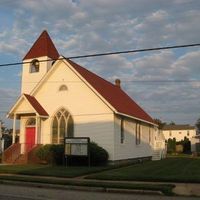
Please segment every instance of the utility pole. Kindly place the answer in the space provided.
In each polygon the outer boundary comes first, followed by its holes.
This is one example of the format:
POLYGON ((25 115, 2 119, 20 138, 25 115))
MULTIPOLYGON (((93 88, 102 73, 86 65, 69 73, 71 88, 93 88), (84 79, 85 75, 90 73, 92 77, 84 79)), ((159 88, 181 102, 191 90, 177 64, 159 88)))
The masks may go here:
POLYGON ((2 139, 2 121, 0 119, 0 139, 2 139))
POLYGON ((1 154, 3 150, 2 147, 2 121, 0 119, 0 152, 1 154))
POLYGON ((4 142, 2 128, 3 124, 1 120, 0 121, 0 155, 4 150, 4 142))

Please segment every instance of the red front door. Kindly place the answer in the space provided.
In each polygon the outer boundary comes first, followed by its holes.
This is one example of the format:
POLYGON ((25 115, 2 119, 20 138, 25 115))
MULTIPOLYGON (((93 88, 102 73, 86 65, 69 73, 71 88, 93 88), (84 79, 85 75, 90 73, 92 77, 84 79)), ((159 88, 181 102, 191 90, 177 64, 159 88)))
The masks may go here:
POLYGON ((30 151, 35 144, 35 127, 26 127, 26 152, 30 151))

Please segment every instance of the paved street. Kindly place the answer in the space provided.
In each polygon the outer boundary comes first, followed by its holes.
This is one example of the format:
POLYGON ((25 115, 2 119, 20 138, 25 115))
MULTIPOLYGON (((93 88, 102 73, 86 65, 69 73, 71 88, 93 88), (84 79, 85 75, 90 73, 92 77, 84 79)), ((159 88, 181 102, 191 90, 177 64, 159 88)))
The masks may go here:
POLYGON ((143 195, 131 194, 109 193, 92 192, 78 191, 73 191, 67 190, 51 189, 39 188, 31 187, 4 185, 0 184, 0 199, 3 200, 70 200, 74 199, 83 200, 94 200, 92 199, 99 200, 169 200, 177 200, 188 200, 197 199, 199 198, 189 197, 167 197, 161 196, 143 195))

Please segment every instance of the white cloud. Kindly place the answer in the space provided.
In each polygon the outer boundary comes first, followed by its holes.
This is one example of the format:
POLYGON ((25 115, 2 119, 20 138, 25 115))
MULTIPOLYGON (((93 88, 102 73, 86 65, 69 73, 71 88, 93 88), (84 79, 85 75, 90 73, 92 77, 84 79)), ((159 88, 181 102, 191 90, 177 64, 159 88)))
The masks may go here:
POLYGON ((173 63, 172 67, 172 71, 171 73, 180 77, 183 79, 198 79, 200 80, 200 60, 200 51, 192 51, 190 52, 185 54, 177 59, 176 62, 173 63))
MULTIPOLYGON (((190 0, 173 0, 169 1, 151 0, 88 0, 81 1, 63 0, 43 0, 39 1, 33 0, 17 0, 13 1, 1 0, 0 9, 8 10, 14 17, 8 27, 2 30, 0 26, 0 53, 16 56, 21 60, 27 51, 31 46, 42 30, 47 29, 55 43, 60 53, 66 56, 82 55, 92 53, 127 50, 132 49, 163 46, 171 44, 187 44, 195 42, 199 42, 200 22, 200 1, 190 0)), ((93 71, 110 80, 121 77, 123 88, 127 91, 147 108, 148 111, 153 111, 168 120, 181 121, 193 121, 197 114, 192 115, 187 113, 188 119, 183 112, 189 109, 195 113, 197 112, 199 103, 199 94, 195 91, 200 88, 198 82, 181 83, 139 82, 131 82, 131 80, 177 80, 200 79, 199 67, 200 55, 199 49, 168 51, 153 52, 146 54, 118 55, 107 57, 79 60, 74 60, 86 66, 93 71)))
POLYGON ((169 15, 166 11, 162 10, 157 10, 159 11, 154 12, 149 16, 146 18, 146 20, 151 21, 153 22, 166 20, 169 16, 169 15))

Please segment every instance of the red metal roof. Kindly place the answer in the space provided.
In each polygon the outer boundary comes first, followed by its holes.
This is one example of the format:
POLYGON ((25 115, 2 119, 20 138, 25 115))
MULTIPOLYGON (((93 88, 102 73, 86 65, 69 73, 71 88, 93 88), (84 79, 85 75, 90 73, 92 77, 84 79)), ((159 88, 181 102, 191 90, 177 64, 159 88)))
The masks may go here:
POLYGON ((59 54, 52 41, 46 30, 44 31, 43 31, 39 37, 33 45, 26 55, 23 60, 28 59, 30 59, 44 56, 48 56, 49 58, 56 59, 59 57, 59 54))
POLYGON ((45 110, 37 100, 36 98, 30 95, 26 94, 24 94, 24 95, 29 102, 35 110, 40 116, 49 116, 47 112, 45 110))
POLYGON ((146 113, 138 104, 125 93, 120 87, 113 84, 100 77, 84 68, 72 61, 68 59, 67 60, 71 65, 93 88, 108 102, 117 110, 117 112, 124 114, 147 121, 147 122, 154 123, 154 121, 151 117, 151 116, 146 113))

